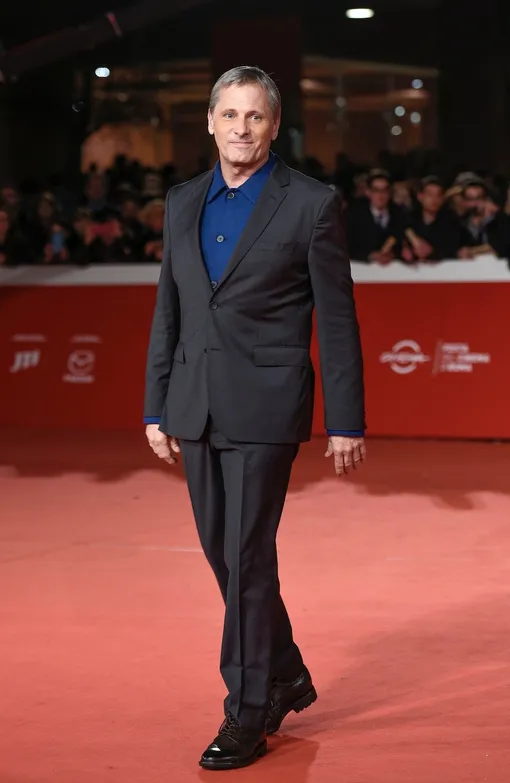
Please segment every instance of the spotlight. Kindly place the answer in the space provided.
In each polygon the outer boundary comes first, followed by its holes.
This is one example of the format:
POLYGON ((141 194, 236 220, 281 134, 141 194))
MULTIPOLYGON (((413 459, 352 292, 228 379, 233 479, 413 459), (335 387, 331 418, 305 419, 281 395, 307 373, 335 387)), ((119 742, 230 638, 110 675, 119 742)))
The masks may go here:
POLYGON ((413 88, 418 90, 423 88, 423 82, 421 79, 417 78, 412 81, 412 86, 413 88))
POLYGON ((370 18, 374 16, 374 10, 370 8, 351 8, 346 11, 346 16, 351 19, 366 19, 370 18))
POLYGON ((418 112, 412 112, 410 116, 411 122, 416 125, 421 123, 421 114, 418 112))
POLYGON ((395 115, 399 117, 403 117, 405 115, 406 111, 404 107, 402 106, 397 106, 394 111, 395 111, 395 115))
POLYGON ((109 68, 105 67, 100 67, 96 68, 95 73, 96 77, 101 78, 107 78, 110 76, 110 72, 109 68))
POLYGON ((392 135, 397 136, 401 135, 402 134, 402 130, 401 126, 397 125, 396 125, 392 127, 391 130, 392 135))

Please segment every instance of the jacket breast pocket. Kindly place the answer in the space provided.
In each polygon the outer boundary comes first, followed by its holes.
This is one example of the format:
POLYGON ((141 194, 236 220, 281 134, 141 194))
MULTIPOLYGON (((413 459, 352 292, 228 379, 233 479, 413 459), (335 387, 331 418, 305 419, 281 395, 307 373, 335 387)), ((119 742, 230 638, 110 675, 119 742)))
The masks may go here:
POLYGON ((303 245, 300 243, 295 241, 285 242, 274 242, 262 241, 254 245, 254 250, 265 252, 271 252, 275 254, 283 253, 284 254, 293 254, 302 249, 303 245))
POLYGON ((255 365, 261 367, 291 366, 308 368, 310 364, 309 352, 306 347, 298 346, 254 346, 253 351, 253 360, 255 365))

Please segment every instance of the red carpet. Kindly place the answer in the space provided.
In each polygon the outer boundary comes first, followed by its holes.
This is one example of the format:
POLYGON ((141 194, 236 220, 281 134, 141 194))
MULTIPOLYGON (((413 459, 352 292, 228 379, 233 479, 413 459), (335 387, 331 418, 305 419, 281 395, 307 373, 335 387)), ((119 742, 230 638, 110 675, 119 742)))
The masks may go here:
MULTIPOLYGON (((302 449, 280 534, 282 584, 299 642, 315 678, 320 699, 312 709, 286 720, 282 735, 270 741, 271 755, 248 770, 222 774, 232 781, 316 783, 507 783, 510 771, 510 445, 369 441, 369 464, 350 479, 335 480, 332 463, 322 458, 325 442, 318 439, 302 449)), ((61 434, 0 432, 0 673, 0 783, 184 783, 214 778, 197 767, 198 756, 214 735, 221 718, 223 687, 217 669, 222 614, 219 595, 197 542, 182 473, 157 462, 139 434, 61 434)))

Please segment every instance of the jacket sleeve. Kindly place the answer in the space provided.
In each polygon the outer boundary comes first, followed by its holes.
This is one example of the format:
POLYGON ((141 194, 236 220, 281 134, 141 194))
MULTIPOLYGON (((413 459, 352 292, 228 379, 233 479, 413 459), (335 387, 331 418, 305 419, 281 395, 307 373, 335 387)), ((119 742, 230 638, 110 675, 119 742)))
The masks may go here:
POLYGON ((325 426, 328 431, 363 431, 365 427, 365 401, 362 353, 358 321, 356 312, 350 263, 340 203, 337 195, 333 191, 323 203, 314 227, 308 258, 310 275, 315 307, 325 414, 325 426))
POLYGON ((144 420, 156 421, 160 418, 166 398, 175 349, 179 340, 180 324, 180 310, 178 290, 173 276, 170 243, 170 191, 166 198, 163 245, 163 257, 150 336, 146 368, 146 385, 144 411, 144 420))

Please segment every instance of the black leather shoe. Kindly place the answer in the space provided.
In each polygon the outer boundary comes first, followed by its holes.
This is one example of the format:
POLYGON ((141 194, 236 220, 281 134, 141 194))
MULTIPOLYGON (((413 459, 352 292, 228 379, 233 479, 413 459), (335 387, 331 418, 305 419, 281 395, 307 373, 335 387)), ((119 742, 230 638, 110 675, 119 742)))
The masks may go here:
POLYGON ((278 731, 285 717, 292 711, 298 713, 312 705, 317 699, 317 693, 313 685, 310 674, 306 667, 299 676, 291 682, 286 682, 280 679, 274 681, 271 689, 270 700, 270 706, 266 723, 266 735, 272 735, 278 731))
POLYGON ((209 746, 203 754, 199 763, 202 768, 210 770, 225 770, 242 768, 250 765, 267 752, 267 743, 265 731, 243 729, 232 715, 228 713, 225 720, 220 728, 218 736, 209 746))

